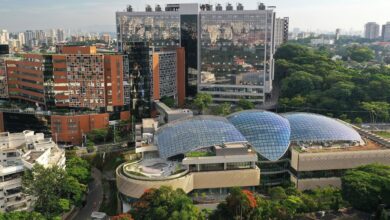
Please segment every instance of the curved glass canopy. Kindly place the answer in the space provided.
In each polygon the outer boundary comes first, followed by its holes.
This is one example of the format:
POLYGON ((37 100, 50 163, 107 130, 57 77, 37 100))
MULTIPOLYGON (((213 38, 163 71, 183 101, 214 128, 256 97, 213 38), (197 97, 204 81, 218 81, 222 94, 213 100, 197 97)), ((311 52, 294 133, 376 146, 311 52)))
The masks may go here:
POLYGON ((315 142, 338 141, 355 141, 362 142, 362 139, 358 132, 351 127, 346 124, 331 118, 324 116, 316 114, 308 113, 288 113, 282 115, 287 118, 290 123, 291 129, 291 141, 298 142, 315 142))
POLYGON ((278 160, 285 154, 289 147, 290 137, 290 126, 288 120, 274 113, 265 111, 244 111, 228 116, 228 120, 239 130, 255 149, 259 154, 269 160, 274 161, 278 160))
POLYGON ((192 118, 175 121, 166 125, 161 127, 156 133, 155 143, 158 147, 160 156, 165 159, 179 154, 183 154, 201 148, 231 142, 246 142, 245 138, 226 118, 211 116, 198 116, 192 118))

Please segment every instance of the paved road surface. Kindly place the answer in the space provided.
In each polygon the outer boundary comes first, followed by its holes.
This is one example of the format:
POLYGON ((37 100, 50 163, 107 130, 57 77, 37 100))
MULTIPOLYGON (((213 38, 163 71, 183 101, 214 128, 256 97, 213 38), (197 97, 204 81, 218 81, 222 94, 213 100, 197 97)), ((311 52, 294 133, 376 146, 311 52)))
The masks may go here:
POLYGON ((103 196, 102 180, 102 175, 100 171, 94 167, 92 169, 92 174, 93 180, 89 185, 89 192, 87 198, 87 203, 79 212, 73 219, 74 220, 85 220, 90 219, 91 213, 94 211, 99 211, 100 206, 102 202, 103 196))

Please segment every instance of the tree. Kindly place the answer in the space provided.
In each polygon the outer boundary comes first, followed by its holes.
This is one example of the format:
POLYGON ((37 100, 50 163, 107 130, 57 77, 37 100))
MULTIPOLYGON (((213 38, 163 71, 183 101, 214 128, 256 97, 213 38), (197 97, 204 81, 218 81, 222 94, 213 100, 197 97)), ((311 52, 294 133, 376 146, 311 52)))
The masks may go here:
POLYGON ((109 132, 108 128, 103 128, 101 129, 94 129, 87 134, 87 138, 93 142, 96 143, 106 142, 107 137, 109 133, 109 132))
POLYGON ((380 204, 390 205, 390 166, 383 165, 377 164, 371 164, 347 171, 345 175, 342 178, 342 194, 343 198, 351 204, 355 208, 363 211, 374 212, 380 204))
POLYGON ((376 119, 381 119, 382 121, 386 121, 390 118, 389 117, 390 104, 386 102, 362 102, 362 108, 370 113, 370 117, 372 122, 374 123, 378 120, 376 119))
POLYGON ((45 168, 41 165, 37 164, 30 170, 25 171, 22 180, 22 184, 23 192, 27 194, 35 197, 35 201, 34 206, 35 210, 43 214, 47 218, 53 218, 60 215, 64 212, 68 211, 71 204, 79 205, 83 194, 86 190, 85 185, 81 184, 73 177, 68 175, 65 170, 56 166, 45 168))
POLYGON ((225 103, 218 105, 216 110, 216 114, 218 115, 225 116, 230 114, 231 112, 231 105, 228 103, 225 103))
POLYGON ((364 122, 363 121, 360 117, 356 117, 354 120, 354 124, 359 125, 360 125, 364 122))
POLYGON ((39 213, 37 212, 18 211, 12 211, 14 212, 0 213, 0 219, 3 220, 46 220, 46 218, 39 213))
POLYGON ((281 90, 283 94, 287 97, 293 97, 300 94, 302 95, 306 94, 312 90, 319 88, 320 88, 322 82, 322 78, 320 76, 316 76, 304 71, 300 71, 296 72, 290 76, 282 80, 282 85, 281 90))
POLYGON ((375 54, 374 53, 370 48, 363 46, 359 46, 355 45, 347 48, 347 53, 348 57, 357 62, 364 62, 369 61, 373 59, 375 54))
POLYGON ((195 98, 194 101, 195 106, 197 107, 200 113, 201 114, 202 114, 204 110, 208 108, 209 104, 211 104, 212 100, 212 96, 210 94, 202 93, 198 93, 195 98))
POLYGON ((88 184, 91 178, 91 168, 89 163, 85 160, 79 157, 75 157, 68 159, 66 162, 66 170, 68 174, 69 175, 77 179, 80 183, 84 184, 88 184))
POLYGON ((138 201, 133 204, 133 209, 131 210, 131 214, 135 220, 154 219, 159 219, 163 220, 167 219, 174 220, 193 220, 204 219, 204 217, 197 207, 193 205, 192 201, 185 193, 182 189, 178 189, 174 190, 171 187, 163 186, 158 189, 153 188, 146 191, 141 197, 138 201))
POLYGON ((245 110, 254 109, 255 107, 254 103, 244 99, 240 99, 238 103, 237 102, 238 107, 239 107, 245 110))
POLYGON ((287 198, 287 196, 285 191, 282 187, 278 186, 280 187, 274 187, 269 190, 269 192, 271 199, 275 200, 279 200, 287 198))
POLYGON ((132 216, 131 215, 127 213, 125 213, 115 216, 111 217, 111 220, 133 220, 132 216))
POLYGON ((257 210, 257 200, 255 196, 254 196, 252 192, 246 190, 242 190, 238 187, 230 188, 230 193, 226 200, 218 205, 214 213, 210 217, 211 220, 220 220, 225 219, 223 220, 233 219, 231 220, 238 219, 250 219, 253 214, 259 214, 259 210, 257 210))

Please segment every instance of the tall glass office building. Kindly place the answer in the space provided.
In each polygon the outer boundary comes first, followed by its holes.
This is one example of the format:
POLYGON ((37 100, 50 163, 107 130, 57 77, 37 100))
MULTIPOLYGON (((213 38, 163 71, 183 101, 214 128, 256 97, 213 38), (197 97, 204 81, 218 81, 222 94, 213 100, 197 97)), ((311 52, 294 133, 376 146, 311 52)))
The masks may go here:
POLYGON ((185 53, 186 67, 185 71, 186 95, 191 96, 196 94, 197 90, 198 60, 197 62, 198 54, 197 40, 198 36, 198 4, 168 4, 163 12, 158 4, 153 11, 152 7, 147 6, 145 12, 136 12, 132 11, 131 7, 128 7, 126 12, 116 12, 118 46, 119 52, 124 52, 129 44, 137 42, 145 42, 149 43, 150 47, 159 48, 164 48, 185 47, 185 53))
POLYGON ((126 12, 116 12, 117 22, 118 44, 119 51, 123 51, 128 42, 149 42, 152 47, 174 47, 180 46, 185 48, 186 70, 186 96, 193 96, 198 92, 212 94, 214 102, 236 102, 243 98, 258 104, 265 102, 266 94, 271 94, 274 66, 273 58, 274 48, 274 28, 275 12, 265 9, 264 5, 260 5, 258 10, 245 10, 240 3, 235 10, 229 3, 225 11, 219 4, 214 11, 212 5, 184 4, 168 4, 163 11, 159 5, 154 10, 148 6, 144 12, 134 12, 129 7, 126 12))
POLYGON ((226 11, 209 11, 205 10, 200 12, 200 25, 201 29, 200 38, 200 71, 199 91, 208 93, 212 95, 215 101, 230 102, 234 102, 240 99, 246 99, 259 104, 265 102, 265 93, 270 93, 272 89, 273 67, 273 31, 274 13, 270 10, 229 10, 228 7, 226 11))

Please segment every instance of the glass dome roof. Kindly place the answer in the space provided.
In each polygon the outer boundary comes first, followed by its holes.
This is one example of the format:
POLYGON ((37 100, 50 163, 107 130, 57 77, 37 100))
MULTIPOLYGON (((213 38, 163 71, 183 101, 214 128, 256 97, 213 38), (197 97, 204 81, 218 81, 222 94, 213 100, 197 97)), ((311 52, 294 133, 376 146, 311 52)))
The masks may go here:
POLYGON ((290 140, 296 142, 312 142, 335 141, 357 141, 362 142, 362 139, 358 132, 351 127, 346 124, 331 118, 324 116, 316 114, 308 113, 288 113, 282 115, 287 118, 290 123, 291 129, 291 136, 290 140))
POLYGON ((290 126, 288 120, 274 113, 265 111, 242 111, 228 116, 228 120, 239 130, 255 149, 259 154, 269 160, 274 161, 278 160, 285 154, 289 147, 290 137, 290 126))
POLYGON ((179 154, 184 154, 190 151, 205 147, 231 142, 247 142, 245 138, 226 118, 211 116, 197 116, 195 117, 175 121, 159 128, 155 136, 155 143, 158 147, 160 156, 165 159, 179 154))

